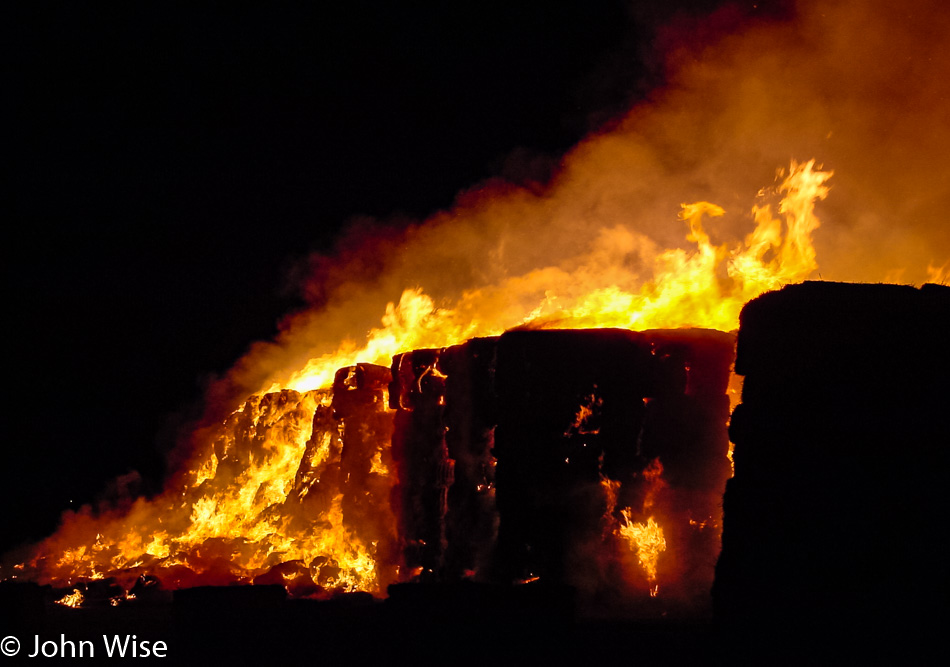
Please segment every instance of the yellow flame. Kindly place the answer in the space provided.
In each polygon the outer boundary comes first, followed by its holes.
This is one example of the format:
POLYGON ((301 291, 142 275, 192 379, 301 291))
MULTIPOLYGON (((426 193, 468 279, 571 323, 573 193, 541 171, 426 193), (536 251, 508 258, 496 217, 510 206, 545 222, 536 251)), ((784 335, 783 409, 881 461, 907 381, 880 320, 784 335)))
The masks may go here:
POLYGON ((56 603, 66 607, 77 608, 83 604, 84 597, 78 589, 74 589, 73 592, 68 594, 56 601, 56 603))
POLYGON ((328 386, 338 368, 360 362, 388 365, 393 355, 409 350, 458 344, 474 336, 496 335, 516 326, 571 328, 618 327, 638 330, 652 328, 704 327, 728 331, 738 328, 738 313, 746 302, 763 292, 806 279, 817 267, 810 234, 820 225, 814 211, 815 201, 826 198, 831 171, 821 171, 812 160, 802 164, 794 163, 775 190, 782 196, 775 218, 770 205, 756 205, 752 210, 755 226, 742 243, 714 245, 703 225, 704 217, 721 217, 725 211, 709 201, 682 205, 680 216, 690 229, 686 239, 696 246, 691 250, 676 248, 657 253, 652 259, 652 276, 644 281, 639 274, 627 275, 615 267, 625 259, 614 256, 617 249, 633 244, 631 233, 623 227, 603 228, 587 257, 569 270, 556 266, 508 279, 498 286, 466 291, 454 305, 440 306, 420 288, 406 288, 397 303, 388 303, 379 328, 370 330, 362 347, 349 340, 336 350, 313 357, 285 380, 272 379, 265 387, 268 392, 284 387, 302 391, 328 386), (525 303, 538 284, 550 285, 534 304, 525 303), (499 304, 499 293, 522 306, 509 312, 499 304))
MULTIPOLYGON (((214 450, 210 450, 192 466, 196 471, 188 484, 152 502, 138 500, 127 515, 113 521, 97 521, 95 542, 62 549, 54 563, 45 565, 44 577, 51 581, 102 578, 102 572, 113 573, 139 568, 167 568, 183 564, 198 574, 227 560, 233 579, 247 581, 278 563, 298 560, 308 564, 320 555, 340 569, 332 581, 337 589, 379 591, 372 543, 365 544, 344 526, 340 495, 335 498, 316 524, 294 520, 293 513, 285 509, 311 434, 315 408, 330 405, 328 392, 285 393, 268 401, 253 396, 236 415, 244 419, 245 429, 223 426, 217 438, 218 451, 227 457, 252 444, 239 472, 224 470, 214 450)), ((309 455, 308 466, 316 469, 330 457, 332 432, 318 434, 317 445, 309 455)), ((387 474, 381 451, 373 456, 375 474, 387 474)), ((79 515, 72 527, 79 532, 90 518, 79 515)), ((54 554, 58 536, 52 536, 46 545, 54 554)), ((41 564, 40 555, 31 563, 35 567, 41 564)), ((62 539, 76 538, 65 534, 62 539)))
MULTIPOLYGON (((722 217, 724 209, 707 201, 684 205, 680 213, 691 247, 658 251, 625 226, 605 227, 595 238, 586 240, 587 253, 566 264, 536 270, 465 292, 453 303, 438 303, 420 288, 407 286, 397 303, 388 303, 380 325, 367 333, 363 342, 345 341, 335 350, 315 354, 298 368, 281 370, 262 385, 274 395, 253 394, 197 452, 178 484, 154 500, 138 499, 127 512, 97 517, 81 512, 68 516, 61 530, 40 546, 29 565, 37 579, 60 582, 184 566, 197 573, 218 573, 232 581, 249 581, 281 562, 326 563, 327 579, 346 589, 381 590, 375 542, 365 543, 343 520, 342 498, 321 492, 323 506, 318 517, 303 517, 300 509, 324 483, 318 476, 303 487, 296 485, 299 470, 319 471, 340 455, 340 434, 331 429, 313 433, 315 411, 329 409, 329 388, 338 369, 360 363, 390 365, 393 355, 407 350, 454 345, 473 337, 499 334, 514 326, 574 328, 617 327, 636 329, 697 326, 734 331, 742 304, 765 291, 807 278, 817 266, 810 236, 819 224, 814 211, 815 202, 827 196, 829 172, 819 170, 812 161, 792 167, 776 188, 782 197, 776 217, 765 203, 752 209, 754 227, 742 242, 714 243, 705 226, 707 219, 722 217), (630 253, 639 253, 637 271, 627 266, 630 253)), ((651 582, 656 578, 656 559, 665 546, 662 530, 652 517, 644 524, 633 523, 628 512, 620 531, 635 547, 651 582)), ((382 448, 372 454, 371 475, 389 474, 382 448)), ((580 429, 597 408, 595 400, 579 409, 575 428, 580 429)))
POLYGON ((662 529, 652 516, 644 523, 634 523, 631 519, 631 511, 628 507, 621 511, 623 520, 618 530, 620 534, 627 542, 631 550, 636 552, 641 566, 651 587, 651 596, 656 596, 658 591, 657 580, 657 566, 660 553, 666 550, 666 541, 662 529))

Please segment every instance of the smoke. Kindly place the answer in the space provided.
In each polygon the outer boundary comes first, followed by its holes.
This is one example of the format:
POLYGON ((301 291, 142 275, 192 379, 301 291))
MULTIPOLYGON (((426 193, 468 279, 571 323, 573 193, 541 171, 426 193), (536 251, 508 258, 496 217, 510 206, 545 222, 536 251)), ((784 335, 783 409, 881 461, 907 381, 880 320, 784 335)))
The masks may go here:
POLYGON ((304 291, 313 307, 285 318, 275 343, 255 345, 217 390, 224 395, 239 396, 287 381, 287 369, 299 369, 310 358, 335 350, 342 340, 359 341, 405 289, 420 288, 436 305, 459 309, 458 317, 479 320, 488 330, 510 327, 545 300, 569 300, 581 281, 603 287, 644 283, 658 249, 688 247, 685 223, 677 217, 682 202, 705 200, 721 205, 728 213, 707 226, 714 240, 741 239, 752 230, 751 208, 757 192, 775 181, 777 168, 812 159, 834 173, 829 196, 816 209, 823 226, 814 235, 820 277, 826 280, 922 282, 950 257, 950 228, 941 218, 950 207, 950 176, 945 156, 950 148, 950 103, 945 83, 950 73, 950 14, 934 1, 894 2, 801 2, 777 18, 753 19, 725 9, 699 23, 679 21, 657 33, 666 85, 566 154, 546 184, 488 181, 460 194, 453 208, 416 224, 359 220, 339 242, 335 256, 312 256, 304 291))

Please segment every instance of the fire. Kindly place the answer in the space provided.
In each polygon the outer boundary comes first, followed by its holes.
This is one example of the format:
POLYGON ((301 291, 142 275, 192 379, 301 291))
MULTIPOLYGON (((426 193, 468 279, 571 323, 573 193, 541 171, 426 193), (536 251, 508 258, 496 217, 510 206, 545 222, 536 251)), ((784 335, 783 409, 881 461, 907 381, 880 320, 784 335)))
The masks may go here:
MULTIPOLYGON (((637 555, 638 561, 648 584, 651 598, 658 595, 658 562, 660 553, 666 550, 667 544, 663 529, 656 520, 653 514, 658 495, 667 487, 663 475, 663 466, 658 457, 649 462, 640 474, 644 485, 644 493, 638 516, 650 515, 645 521, 639 522, 634 521, 634 511, 630 506, 620 510, 620 521, 615 531, 629 550, 637 555)), ((608 502, 616 503, 616 494, 608 494, 608 502)))
POLYGON ((649 583, 651 596, 655 597, 658 593, 657 576, 657 565, 660 553, 666 550, 666 542, 663 531, 652 515, 644 523, 634 523, 631 518, 631 510, 627 508, 621 511, 623 520, 618 530, 620 534, 627 542, 631 550, 636 552, 649 583))
POLYGON ((81 606, 84 599, 84 597, 79 589, 75 589, 55 602, 58 604, 68 607, 77 608, 81 606))
POLYGON ((590 394, 579 407, 573 423, 569 426, 564 435, 569 437, 572 433, 583 434, 595 434, 599 433, 599 427, 595 426, 589 426, 588 421, 595 417, 603 401, 594 394, 590 394))
MULTIPOLYGON (((369 331, 361 344, 350 341, 313 356, 296 370, 277 372, 221 425, 205 436, 184 474, 161 497, 137 500, 126 513, 95 516, 84 512, 67 516, 60 531, 41 544, 24 568, 40 582, 73 582, 111 576, 128 585, 144 573, 157 575, 167 587, 279 580, 303 596, 327 590, 361 590, 381 594, 397 574, 391 569, 395 522, 386 503, 394 483, 386 429, 372 437, 359 472, 347 471, 341 457, 345 429, 328 388, 337 383, 341 392, 356 388, 351 376, 339 376, 337 370, 367 363, 388 367, 394 354, 414 349, 446 347, 477 336, 497 335, 512 327, 553 328, 623 327, 632 329, 694 327, 734 330, 742 304, 764 291, 808 277, 817 266, 810 236, 819 224, 813 207, 827 195, 830 174, 811 161, 793 164, 774 189, 760 193, 781 195, 776 215, 765 201, 752 208, 753 228, 742 241, 715 243, 707 229, 726 212, 711 202, 684 204, 679 215, 692 248, 653 249, 624 226, 604 227, 583 255, 566 264, 533 271, 464 293, 453 303, 439 303, 419 287, 406 287, 397 303, 387 304, 380 326, 369 331), (378 504, 361 510, 365 519, 356 520, 345 495, 360 482, 360 492, 378 504), (633 252, 642 260, 636 272, 623 263, 633 252), (498 307, 500 296, 519 307, 498 307)), ((657 561, 666 544, 662 529, 652 516, 637 524, 627 508, 618 532, 635 550, 656 595, 657 561)), ((579 409, 573 430, 596 433, 597 397, 592 393, 579 409)), ((391 417, 384 388, 373 394, 365 408, 384 422, 391 417)), ((657 461, 645 472, 660 481, 661 467, 657 461)))
MULTIPOLYGON (((189 576, 182 583, 250 581, 279 564, 297 561, 314 570, 314 579, 330 580, 335 589, 377 591, 379 587, 373 551, 376 545, 358 538, 344 525, 340 493, 330 499, 317 527, 299 517, 298 504, 312 487, 303 487, 294 497, 295 483, 305 460, 310 470, 333 465, 333 429, 313 434, 314 413, 318 408, 329 409, 328 393, 316 391, 302 394, 289 391, 263 396, 253 396, 229 418, 213 444, 187 477, 191 483, 152 502, 139 500, 128 515, 107 521, 93 543, 65 549, 53 563, 43 554, 30 563, 52 581, 102 578, 101 572, 127 572, 129 577, 145 571, 162 573, 167 584, 174 585, 177 570, 189 576), (313 563, 318 558, 323 558, 322 568, 313 563), (194 572, 205 576, 195 580, 194 572)), ((81 515, 68 527, 80 535, 85 524, 95 520, 81 515)), ((376 474, 385 474, 382 451, 375 454, 376 474)), ((55 554, 57 539, 55 535, 46 545, 55 554)), ((68 531, 58 539, 77 538, 68 531)))
POLYGON ((817 267, 810 235, 820 224, 814 210, 815 201, 826 198, 831 171, 822 171, 813 160, 800 164, 793 162, 777 187, 763 190, 760 195, 781 194, 777 218, 768 202, 752 207, 755 227, 742 242, 714 244, 704 228, 704 217, 723 217, 725 210, 708 202, 683 204, 679 216, 689 227, 688 241, 696 246, 691 250, 677 248, 655 253, 650 258, 652 276, 646 279, 616 265, 637 249, 638 239, 622 226, 602 228, 590 252, 576 260, 575 268, 549 267, 483 289, 465 291, 453 306, 440 306, 420 288, 405 288, 398 302, 387 304, 381 327, 370 330, 362 347, 349 340, 334 351, 313 357, 285 380, 273 379, 264 390, 271 393, 285 386, 299 392, 327 386, 338 368, 360 362, 388 365, 393 355, 407 350, 455 345, 473 337, 497 335, 512 327, 553 328, 619 327, 632 329, 700 327, 729 331, 738 328, 738 314, 745 302, 766 291, 807 278, 817 267), (518 303, 535 291, 539 281, 549 285, 537 301, 499 318, 495 309, 499 293, 518 303))

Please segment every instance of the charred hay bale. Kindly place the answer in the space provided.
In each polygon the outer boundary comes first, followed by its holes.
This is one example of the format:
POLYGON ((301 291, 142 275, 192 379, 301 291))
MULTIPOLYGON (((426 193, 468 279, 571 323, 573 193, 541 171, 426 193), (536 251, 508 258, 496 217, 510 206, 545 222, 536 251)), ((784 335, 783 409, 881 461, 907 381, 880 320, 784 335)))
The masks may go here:
POLYGON ((421 349, 394 356, 391 372, 390 404, 396 411, 393 422, 392 455, 397 471, 397 484, 393 491, 393 505, 398 508, 399 533, 403 544, 403 556, 407 570, 412 577, 435 578, 441 573, 445 546, 445 520, 448 487, 452 485, 452 467, 446 446, 443 416, 446 377, 436 368, 441 349, 421 349))
POLYGON ((724 531, 714 590, 717 617, 733 623, 793 627, 837 622, 844 618, 875 625, 928 617, 936 606, 945 613, 948 589, 947 548, 937 529, 948 509, 945 476, 950 429, 945 413, 948 400, 950 287, 805 283, 763 295, 747 304, 742 314, 735 370, 745 375, 742 402, 733 415, 729 433, 735 445, 735 477, 728 483, 724 501, 724 531))
POLYGON ((575 548, 599 537, 600 520, 606 508, 599 481, 602 471, 612 467, 617 475, 635 451, 642 417, 642 397, 649 392, 650 349, 643 336, 628 330, 514 331, 503 334, 498 343, 495 383, 498 421, 495 434, 497 501, 500 519, 496 565, 500 579, 507 580, 540 576, 555 582, 565 582, 570 569, 573 576, 581 576, 570 561, 575 548))
POLYGON ((729 417, 729 399, 727 393, 735 352, 735 336, 730 333, 706 329, 646 330, 655 364, 653 390, 649 397, 641 449, 646 459, 660 458, 664 468, 664 478, 671 486, 709 490, 721 495, 726 479, 732 474, 728 458, 729 441, 726 427, 729 417))
POLYGON ((478 338, 442 350, 437 367, 446 376, 443 418, 446 429, 445 440, 449 458, 453 462, 454 480, 448 491, 445 521, 446 543, 444 578, 455 581, 465 577, 485 577, 494 548, 498 520, 495 502, 495 461, 492 450, 494 444, 495 408, 493 385, 497 338, 478 338))
POLYGON ((735 334, 707 329, 644 330, 651 352, 651 376, 637 447, 638 475, 624 481, 618 491, 617 509, 629 508, 631 516, 640 524, 654 516, 663 531, 666 548, 657 561, 659 589, 666 605, 674 605, 680 614, 707 614, 715 562, 718 555, 722 496, 726 481, 731 475, 728 434, 729 404, 728 390, 735 353, 735 334))
MULTIPOLYGON (((678 392, 691 396, 718 396, 726 394, 735 357, 736 338, 735 334, 712 329, 688 328, 689 329, 649 330, 643 332, 651 346, 653 356, 662 361, 668 359, 676 361, 679 367, 675 373, 681 376, 683 385, 678 392)), ((664 385, 659 385, 653 395, 659 395, 663 391, 664 385)))
POLYGON ((721 495, 731 470, 728 458, 729 440, 726 426, 729 419, 729 400, 726 395, 701 397, 681 395, 647 401, 641 448, 641 455, 649 459, 658 458, 662 461, 665 481, 675 488, 705 490, 721 495))

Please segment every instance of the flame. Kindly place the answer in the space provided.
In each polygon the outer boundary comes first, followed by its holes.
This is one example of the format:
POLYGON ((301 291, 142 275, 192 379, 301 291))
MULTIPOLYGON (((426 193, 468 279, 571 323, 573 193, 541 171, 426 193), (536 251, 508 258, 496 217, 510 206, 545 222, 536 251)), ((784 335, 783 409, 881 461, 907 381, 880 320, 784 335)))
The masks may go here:
MULTIPOLYGON (((667 545, 663 530, 657 522, 651 512, 656 504, 657 496, 667 487, 663 475, 663 466, 659 458, 653 458, 639 474, 645 490, 639 515, 651 514, 645 522, 633 522, 633 508, 627 507, 620 510, 621 520, 615 531, 625 542, 630 551, 635 553, 649 585, 650 597, 656 597, 658 593, 657 574, 657 566, 660 553, 666 550, 667 545)), ((615 489, 613 494, 608 496, 608 500, 616 501, 615 489)))
POLYGON ((595 435, 599 433, 599 427, 592 427, 587 423, 591 418, 596 416, 603 403, 603 399, 592 393, 584 398, 582 402, 579 406, 574 420, 564 433, 564 437, 569 437, 573 434, 595 435))
POLYGON ((678 217, 690 228, 686 239, 696 247, 690 250, 673 248, 649 256, 651 277, 644 279, 639 272, 627 272, 622 266, 635 252, 646 252, 637 236, 622 226, 602 228, 590 251, 575 262, 574 268, 548 267, 481 289, 466 290, 454 305, 439 305, 419 287, 404 289, 398 303, 387 303, 380 327, 370 330, 362 347, 349 340, 333 351, 313 356, 300 369, 285 377, 280 372, 263 386, 265 393, 287 388, 300 392, 328 386, 338 368, 360 362, 388 365, 394 355, 408 350, 456 345, 472 337, 497 335, 512 327, 553 328, 615 327, 632 329, 702 327, 729 331, 738 328, 738 314, 745 302, 766 291, 806 279, 817 267, 811 235, 820 224, 814 210, 815 202, 828 196, 827 181, 834 172, 821 170, 813 160, 800 164, 793 161, 777 187, 764 189, 759 196, 781 195, 777 219, 768 203, 753 206, 754 229, 741 242, 714 244, 704 227, 704 217, 723 217, 725 209, 707 202, 683 204, 678 217), (498 303, 499 295, 521 306, 509 311, 498 303), (541 284, 546 286, 534 302, 526 302, 541 284))
POLYGON ((937 284, 946 285, 950 284, 950 260, 946 263, 939 267, 928 265, 927 270, 928 278, 928 282, 937 284))
MULTIPOLYGON (((306 451, 313 434, 313 416, 317 407, 329 407, 328 392, 297 393, 288 391, 266 397, 254 396, 224 424, 213 447, 194 463, 189 483, 151 502, 139 499, 127 516, 97 522, 80 514, 74 522, 67 522, 65 534, 54 535, 29 565, 41 571, 40 580, 63 581, 98 578, 124 572, 150 571, 172 573, 180 566, 197 575, 206 575, 211 582, 249 581, 278 564, 296 561, 308 564, 322 558, 323 572, 316 566, 314 576, 335 589, 379 591, 373 543, 361 539, 344 525, 341 492, 334 496, 317 524, 302 520, 292 493, 302 460, 313 470, 330 464, 332 432, 318 433, 316 446, 306 451), (94 523, 98 531, 94 543, 63 549, 53 563, 45 555, 56 552, 61 541, 80 539, 86 523, 94 523), (240 471, 232 469, 240 461, 240 471)), ((384 453, 378 450, 373 458, 375 474, 385 474, 384 453)), ((167 576, 165 583, 174 587, 173 579, 167 576)))
MULTIPOLYGON (((382 592, 388 580, 379 574, 379 540, 346 521, 340 480, 331 479, 341 453, 340 427, 330 420, 315 433, 315 413, 330 411, 330 386, 338 369, 362 362, 389 366, 393 355, 407 350, 456 344, 476 336, 494 335, 514 326, 577 328, 591 327, 662 328, 697 326, 729 330, 737 328, 739 311, 745 302, 764 291, 808 277, 817 266, 810 236, 819 225, 814 206, 827 195, 830 175, 811 162, 793 163, 774 188, 760 193, 762 198, 780 194, 777 217, 768 202, 752 207, 753 228, 742 241, 714 243, 706 226, 726 212, 708 201, 683 205, 679 215, 693 248, 646 252, 625 227, 604 228, 587 254, 571 267, 552 267, 464 293, 454 304, 439 304, 420 288, 406 288, 398 302, 387 304, 380 326, 369 331, 362 345, 347 341, 333 351, 315 355, 282 380, 276 375, 227 418, 196 453, 178 484, 154 500, 140 499, 123 515, 70 514, 60 531, 41 545, 26 567, 40 581, 59 582, 117 576, 130 580, 144 572, 159 573, 170 587, 204 583, 250 582, 283 564, 294 564, 291 576, 281 570, 278 581, 305 581, 304 592, 325 588, 382 592), (646 256, 649 277, 623 269, 623 258, 636 247, 646 256), (520 307, 497 310, 499 294, 511 295, 520 307), (540 281, 548 286, 533 303, 525 301, 540 281)), ((663 532, 652 516, 644 523, 634 523, 627 508, 619 532, 636 551, 656 594, 656 561, 665 544, 663 532)), ((388 442, 380 442, 367 463, 367 472, 391 485, 388 442)), ((573 429, 583 432, 599 406, 593 393, 580 405, 573 429)), ((652 490, 661 482, 659 460, 643 473, 652 490)), ((644 515, 652 505, 652 491, 644 502, 644 515)))
POLYGON ((652 515, 643 523, 634 523, 631 518, 631 508, 626 508, 621 511, 623 521, 618 529, 619 533, 627 542, 631 550, 637 553, 642 568, 650 585, 650 595, 655 598, 658 592, 657 577, 657 565, 660 553, 666 550, 666 542, 663 531, 652 515))
POLYGON ((58 600, 56 600, 56 604, 68 607, 77 608, 83 604, 84 597, 79 589, 74 589, 72 592, 64 596, 58 600))

